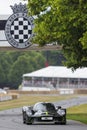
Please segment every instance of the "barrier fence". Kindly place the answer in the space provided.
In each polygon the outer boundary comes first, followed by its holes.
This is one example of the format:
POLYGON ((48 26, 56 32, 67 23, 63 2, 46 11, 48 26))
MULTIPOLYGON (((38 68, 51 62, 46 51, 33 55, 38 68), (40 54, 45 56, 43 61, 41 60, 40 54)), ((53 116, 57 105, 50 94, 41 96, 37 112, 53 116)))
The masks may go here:
POLYGON ((64 88, 58 90, 44 91, 28 91, 14 90, 8 90, 8 93, 12 93, 21 94, 87 94, 87 88, 85 89, 64 89, 66 88, 62 89, 64 88))
POLYGON ((1 94, 0 97, 0 102, 3 101, 12 100, 13 99, 17 99, 19 96, 19 94, 15 94, 11 93, 13 94, 1 94))

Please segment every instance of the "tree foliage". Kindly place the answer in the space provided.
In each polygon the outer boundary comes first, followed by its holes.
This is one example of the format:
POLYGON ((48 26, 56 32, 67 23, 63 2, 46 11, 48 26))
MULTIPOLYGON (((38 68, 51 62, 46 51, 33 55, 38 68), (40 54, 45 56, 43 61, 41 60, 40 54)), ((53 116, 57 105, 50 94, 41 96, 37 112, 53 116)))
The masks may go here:
POLYGON ((35 52, 14 52, 16 51, 12 52, 11 51, 9 52, 0 52, 0 87, 5 87, 9 86, 11 88, 19 88, 17 87, 21 84, 22 80, 22 76, 24 73, 28 73, 41 68, 44 67, 45 61, 45 57, 41 54, 43 53, 37 52, 39 53, 35 52), (39 66, 38 64, 39 62, 39 66))
POLYGON ((86 67, 87 65, 87 0, 47 0, 28 0, 28 5, 29 15, 36 16, 34 20, 34 22, 35 26, 33 32, 34 30, 35 35, 32 41, 34 43, 36 43, 42 46, 49 43, 56 42, 58 44, 63 46, 63 52, 67 60, 64 64, 69 67, 71 67, 75 69, 79 67, 86 67))
MULTIPOLYGON (((25 73, 29 73, 42 68, 45 67, 45 63, 47 59, 49 63, 49 65, 60 65, 58 61, 58 59, 59 53, 55 51, 56 52, 48 52, 48 57, 45 51, 41 52, 37 52, 33 51, 25 52, 21 51, 23 52, 15 51, 9 51, 7 52, 0 52, 0 87, 8 87, 12 89, 14 88, 16 89, 21 84, 22 80, 22 75, 25 73)), ((60 60, 62 61, 62 58, 60 60)), ((61 61, 61 66, 62 64, 62 63, 61 61)), ((62 55, 61 53, 60 55, 62 55)))

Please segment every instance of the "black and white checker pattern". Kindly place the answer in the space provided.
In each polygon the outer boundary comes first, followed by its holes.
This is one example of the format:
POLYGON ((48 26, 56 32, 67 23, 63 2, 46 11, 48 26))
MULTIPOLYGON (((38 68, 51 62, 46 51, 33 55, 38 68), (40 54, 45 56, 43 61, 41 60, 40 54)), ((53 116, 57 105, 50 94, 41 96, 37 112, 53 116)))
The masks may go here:
POLYGON ((15 41, 19 43, 23 43, 27 41, 30 37, 32 33, 32 27, 30 23, 26 18, 22 17, 20 17, 16 18, 12 23, 11 26, 11 30, 10 31, 11 35, 15 41))

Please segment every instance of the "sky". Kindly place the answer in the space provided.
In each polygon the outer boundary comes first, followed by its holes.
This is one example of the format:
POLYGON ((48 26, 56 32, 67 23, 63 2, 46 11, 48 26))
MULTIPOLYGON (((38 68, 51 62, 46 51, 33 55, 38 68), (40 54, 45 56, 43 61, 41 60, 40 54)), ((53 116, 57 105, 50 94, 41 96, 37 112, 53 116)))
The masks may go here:
POLYGON ((27 0, 26 1, 20 0, 0 0, 0 15, 4 15, 11 14, 13 13, 11 8, 10 5, 14 5, 16 3, 17 4, 21 3, 20 2, 24 4, 27 3, 27 0))

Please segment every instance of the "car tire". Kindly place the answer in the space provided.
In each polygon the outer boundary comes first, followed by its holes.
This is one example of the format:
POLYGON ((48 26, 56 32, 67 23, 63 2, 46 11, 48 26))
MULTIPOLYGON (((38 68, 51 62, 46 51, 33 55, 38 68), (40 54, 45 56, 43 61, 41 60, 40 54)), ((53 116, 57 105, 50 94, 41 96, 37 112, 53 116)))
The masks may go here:
POLYGON ((26 123, 24 117, 23 120, 23 124, 25 124, 26 123))
POLYGON ((60 124, 58 123, 60 122, 55 122, 56 125, 60 124))
POLYGON ((66 121, 61 124, 66 125, 66 121))
POLYGON ((33 119, 29 121, 29 117, 27 115, 26 118, 26 123, 27 125, 31 125, 33 123, 33 119))
POLYGON ((66 120, 63 122, 61 122, 62 125, 66 125, 66 120))
POLYGON ((25 113, 23 111, 23 124, 26 124, 25 113))

